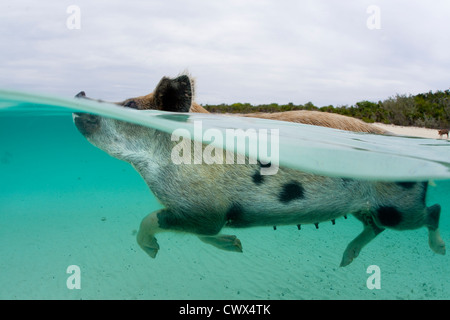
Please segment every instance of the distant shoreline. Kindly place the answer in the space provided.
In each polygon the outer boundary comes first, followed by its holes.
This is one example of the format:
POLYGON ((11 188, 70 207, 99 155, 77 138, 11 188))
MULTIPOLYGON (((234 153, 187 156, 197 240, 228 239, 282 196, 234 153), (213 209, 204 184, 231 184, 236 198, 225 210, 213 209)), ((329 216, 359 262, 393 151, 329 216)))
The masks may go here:
MULTIPOLYGON (((416 95, 398 94, 392 97, 376 102, 366 101, 368 100, 360 101, 352 105, 347 105, 335 106, 331 105, 319 107, 310 102, 297 105, 291 102, 287 104, 282 104, 274 103, 255 105, 248 103, 239 103, 212 105, 206 104, 202 106, 208 111, 212 113, 230 113, 237 114, 261 112, 268 113, 302 110, 319 111, 339 114, 359 119, 369 123, 394 123, 402 125, 412 125, 418 127, 422 127, 440 129, 446 129, 450 127, 450 88, 443 91, 439 90, 435 92, 430 91, 426 93, 421 93, 416 95)), ((435 135, 430 133, 427 137, 436 139, 435 135)))
POLYGON ((437 129, 433 129, 418 127, 399 126, 390 124, 373 123, 378 127, 386 130, 395 134, 408 136, 428 138, 434 139, 447 139, 447 136, 445 135, 441 138, 440 137, 437 129))

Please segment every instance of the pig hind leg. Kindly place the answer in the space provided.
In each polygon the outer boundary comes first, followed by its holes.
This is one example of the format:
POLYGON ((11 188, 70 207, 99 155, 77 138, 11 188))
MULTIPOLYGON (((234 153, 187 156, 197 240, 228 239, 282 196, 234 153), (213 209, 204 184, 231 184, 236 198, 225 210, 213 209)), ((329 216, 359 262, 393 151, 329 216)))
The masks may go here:
POLYGON ((362 232, 353 240, 349 243, 343 255, 340 265, 342 267, 349 265, 359 254, 363 247, 371 241, 380 233, 384 230, 376 225, 372 217, 368 215, 364 215, 354 214, 358 219, 363 222, 364 228, 362 232))
POLYGON ((402 212, 393 207, 381 207, 374 213, 379 224, 384 227, 400 230, 409 230, 418 228, 424 226, 426 226, 428 230, 428 242, 431 249, 436 253, 444 255, 446 251, 445 244, 440 235, 438 225, 439 227, 439 221, 441 208, 439 204, 434 205, 420 210, 411 210, 408 212, 402 212))
POLYGON ((441 208, 439 204, 434 204, 436 205, 431 206, 426 209, 427 213, 426 214, 426 226, 428 229, 429 241, 429 245, 432 250, 436 253, 444 255, 446 251, 445 244, 440 235, 438 225, 439 225, 439 221, 441 208))

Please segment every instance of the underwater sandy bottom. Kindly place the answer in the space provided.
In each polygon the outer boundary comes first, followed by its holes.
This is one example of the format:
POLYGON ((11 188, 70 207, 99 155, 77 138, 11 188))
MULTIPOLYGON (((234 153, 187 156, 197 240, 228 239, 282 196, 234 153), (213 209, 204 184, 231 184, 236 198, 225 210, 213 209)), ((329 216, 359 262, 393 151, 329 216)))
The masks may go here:
MULTIPOLYGON (((143 181, 130 165, 110 157, 86 142, 71 125, 69 119, 55 123, 48 120, 28 120, 27 128, 41 128, 32 134, 19 129, 9 120, 10 127, 0 126, 0 279, 0 299, 450 299, 449 256, 436 255, 428 248, 426 228, 402 232, 387 230, 366 247, 352 264, 344 268, 339 267, 342 254, 348 243, 362 231, 362 224, 351 216, 337 220, 334 226, 329 222, 320 224, 318 230, 312 225, 304 225, 299 232, 296 226, 278 226, 276 231, 269 227, 245 229, 223 229, 224 233, 237 235, 243 245, 244 253, 225 252, 203 243, 194 236, 186 234, 164 233, 156 235, 161 248, 155 260, 150 258, 137 246, 135 234, 141 220, 148 213, 160 207, 143 181), (66 282, 70 275, 66 271, 69 265, 80 266, 81 289, 68 289, 66 282), (381 289, 368 289, 366 282, 371 274, 366 273, 370 265, 379 266, 381 289)), ((449 181, 436 181, 436 187, 429 187, 428 205, 439 202, 443 208, 441 215, 441 234, 448 246, 450 242, 450 224, 449 181)))

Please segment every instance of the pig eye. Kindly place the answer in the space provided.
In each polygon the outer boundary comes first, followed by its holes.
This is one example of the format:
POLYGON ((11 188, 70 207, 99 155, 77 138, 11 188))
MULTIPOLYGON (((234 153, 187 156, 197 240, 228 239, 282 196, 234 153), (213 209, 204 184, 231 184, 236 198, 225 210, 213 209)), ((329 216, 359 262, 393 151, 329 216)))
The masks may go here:
POLYGON ((135 101, 134 100, 130 100, 126 102, 123 106, 129 108, 138 109, 138 107, 135 101))

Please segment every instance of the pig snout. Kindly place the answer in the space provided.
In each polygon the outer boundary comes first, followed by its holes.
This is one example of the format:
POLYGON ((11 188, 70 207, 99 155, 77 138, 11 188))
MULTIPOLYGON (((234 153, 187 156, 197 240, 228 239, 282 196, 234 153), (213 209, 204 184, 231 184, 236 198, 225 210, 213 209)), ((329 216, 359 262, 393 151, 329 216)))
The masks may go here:
POLYGON ((90 136, 91 135, 99 129, 100 125, 100 118, 99 116, 87 113, 73 113, 73 119, 76 126, 79 131, 86 137, 90 136))

